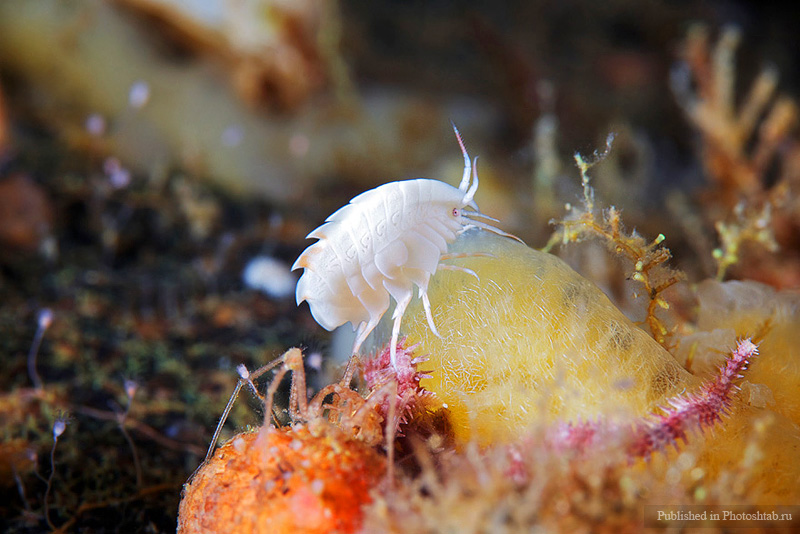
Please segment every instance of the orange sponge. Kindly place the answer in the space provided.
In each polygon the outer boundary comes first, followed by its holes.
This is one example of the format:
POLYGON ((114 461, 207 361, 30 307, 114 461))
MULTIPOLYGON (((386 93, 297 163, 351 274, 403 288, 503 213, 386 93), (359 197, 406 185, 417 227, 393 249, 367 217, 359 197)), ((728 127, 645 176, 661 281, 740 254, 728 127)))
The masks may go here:
POLYGON ((316 436, 305 424, 277 429, 266 427, 257 432, 238 435, 219 448, 214 455, 185 486, 179 512, 178 533, 222 532, 253 533, 302 533, 356 532, 361 526, 363 505, 371 501, 370 492, 385 472, 385 458, 363 442, 351 439, 334 427, 327 427, 316 436))

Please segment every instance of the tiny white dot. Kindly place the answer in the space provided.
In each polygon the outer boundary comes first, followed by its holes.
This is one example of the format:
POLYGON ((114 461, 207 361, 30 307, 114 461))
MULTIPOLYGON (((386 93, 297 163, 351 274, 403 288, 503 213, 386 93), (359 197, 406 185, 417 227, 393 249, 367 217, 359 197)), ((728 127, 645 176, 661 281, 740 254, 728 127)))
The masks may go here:
POLYGON ((140 109, 148 103, 150 98, 150 89, 148 84, 144 81, 141 80, 134 83, 129 90, 129 105, 135 109, 140 109))
POLYGON ((93 113, 86 118, 85 127, 88 133, 94 136, 99 136, 103 135, 106 131, 106 122, 104 117, 98 113, 93 113))

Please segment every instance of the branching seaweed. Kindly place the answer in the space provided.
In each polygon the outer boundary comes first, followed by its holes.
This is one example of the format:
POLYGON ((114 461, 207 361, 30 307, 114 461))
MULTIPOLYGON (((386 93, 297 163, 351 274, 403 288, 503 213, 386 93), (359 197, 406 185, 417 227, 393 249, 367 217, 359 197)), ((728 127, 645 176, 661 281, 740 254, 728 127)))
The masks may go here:
POLYGON ((662 295, 665 290, 682 280, 684 276, 682 272, 670 268, 665 263, 672 257, 669 249, 661 245, 666 237, 662 234, 650 242, 635 232, 627 233, 623 227, 619 210, 613 207, 603 210, 596 208, 594 191, 589 182, 588 170, 606 157, 613 141, 613 133, 608 137, 606 151, 596 154, 589 161, 579 154, 575 154, 575 161, 581 173, 583 189, 583 206, 567 205, 568 215, 562 219, 554 222, 558 227, 543 250, 548 251, 555 245, 576 242, 589 238, 600 238, 611 251, 632 263, 633 271, 630 277, 643 285, 648 299, 646 322, 654 338, 662 345, 667 345, 668 329, 656 313, 659 308, 668 309, 669 305, 662 295))
POLYGON ((764 68, 752 84, 749 92, 738 109, 735 102, 735 54, 740 38, 738 29, 731 27, 725 28, 712 49, 708 29, 703 25, 697 25, 690 30, 684 43, 683 62, 673 72, 671 82, 673 91, 689 119, 701 135, 704 163, 709 177, 725 195, 724 199, 730 208, 742 195, 751 201, 767 200, 782 188, 777 184, 788 180, 797 173, 787 153, 796 153, 800 148, 791 135, 798 118, 797 105, 788 97, 775 95, 778 77, 776 70, 770 67, 764 68), (779 177, 771 187, 766 178, 776 157, 780 159, 779 177))
POLYGON ((770 203, 764 203, 760 211, 756 212, 752 211, 745 212, 745 203, 739 203, 734 209, 735 221, 730 223, 722 221, 717 221, 715 226, 721 242, 720 247, 714 249, 712 254, 717 264, 716 278, 720 281, 724 279, 728 268, 738 263, 742 245, 747 242, 759 243, 770 252, 777 252, 779 247, 771 227, 771 217, 772 207, 770 203))
POLYGON ((766 67, 758 75, 741 103, 736 105, 735 55, 740 39, 739 30, 733 27, 724 28, 715 44, 711 42, 708 27, 696 24, 689 32, 684 42, 683 59, 672 72, 671 85, 677 100, 691 123, 700 135, 700 152, 711 190, 703 200, 707 205, 705 211, 717 230, 721 244, 712 253, 717 265, 717 279, 725 278, 729 268, 740 262, 740 251, 746 243, 759 245, 772 253, 780 249, 774 233, 777 221, 788 218, 797 234, 797 207, 789 202, 800 178, 800 143, 794 135, 799 115, 797 104, 789 97, 776 94, 778 74, 774 67, 766 67))

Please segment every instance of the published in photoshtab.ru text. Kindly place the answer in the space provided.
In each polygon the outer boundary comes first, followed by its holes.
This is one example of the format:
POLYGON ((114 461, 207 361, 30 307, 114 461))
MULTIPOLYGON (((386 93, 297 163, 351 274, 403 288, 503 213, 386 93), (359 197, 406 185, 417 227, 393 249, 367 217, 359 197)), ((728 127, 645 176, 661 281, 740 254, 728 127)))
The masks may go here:
POLYGON ((643 515, 645 528, 701 527, 735 527, 788 528, 800 528, 800 506, 789 506, 709 505, 645 505, 643 515))

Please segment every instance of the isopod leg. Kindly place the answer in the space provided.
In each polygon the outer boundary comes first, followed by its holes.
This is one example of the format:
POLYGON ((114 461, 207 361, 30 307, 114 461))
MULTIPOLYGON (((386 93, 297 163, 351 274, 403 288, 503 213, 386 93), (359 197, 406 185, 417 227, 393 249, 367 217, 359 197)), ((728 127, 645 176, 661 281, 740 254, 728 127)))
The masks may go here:
POLYGON ((422 291, 420 294, 428 323, 430 329, 437 337, 441 337, 434 323, 432 315, 430 301, 426 291, 422 291))
POLYGON ((367 326, 367 322, 362 322, 358 326, 356 332, 354 344, 352 349, 351 354, 357 354, 360 347, 366 337, 365 333, 367 326))
POLYGON ((382 315, 377 315, 372 317, 369 322, 361 322, 358 327, 355 341, 353 347, 352 354, 358 355, 361 346, 372 331, 377 325, 380 320, 382 315))
POLYGON ((457 259, 462 258, 479 257, 496 258, 496 256, 490 253, 482 252, 465 252, 463 253, 445 253, 440 256, 441 261, 442 260, 457 259))
POLYGON ((402 318, 412 297, 412 293, 409 290, 408 294, 398 301, 393 314, 394 323, 393 324, 390 348, 390 358, 392 366, 395 370, 397 369, 396 360, 396 350, 402 318))
POLYGON ((444 264, 440 264, 437 268, 444 270, 459 271, 473 276, 480 281, 479 275, 472 270, 468 268, 464 267, 444 264))
MULTIPOLYGON (((443 260, 476 257, 496 258, 496 256, 490 253, 478 252, 467 252, 463 253, 446 253, 441 255, 439 259, 443 260)), ((457 271, 465 273, 475 277, 478 280, 480 280, 479 276, 471 269, 464 267, 440 263, 437 268, 447 270, 457 271)))

